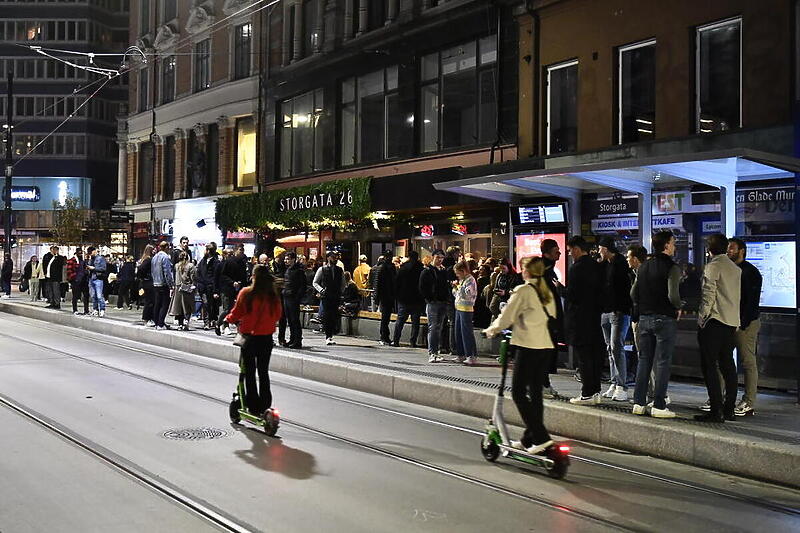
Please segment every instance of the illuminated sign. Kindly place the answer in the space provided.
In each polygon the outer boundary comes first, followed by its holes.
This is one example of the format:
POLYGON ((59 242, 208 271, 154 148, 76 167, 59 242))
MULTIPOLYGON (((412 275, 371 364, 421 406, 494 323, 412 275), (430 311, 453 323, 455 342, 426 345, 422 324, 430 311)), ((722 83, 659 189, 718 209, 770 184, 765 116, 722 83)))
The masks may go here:
MULTIPOLYGON (((39 186, 12 186, 11 191, 11 200, 17 202, 38 202, 41 198, 41 192, 39 186)), ((3 196, 5 200, 5 193, 3 196)))
POLYGON ((424 225, 420 227, 420 236, 424 238, 428 238, 433 237, 434 233, 434 229, 433 225, 424 225))
POLYGON ((451 228, 452 233, 463 236, 467 234, 467 226, 464 224, 453 224, 451 228))

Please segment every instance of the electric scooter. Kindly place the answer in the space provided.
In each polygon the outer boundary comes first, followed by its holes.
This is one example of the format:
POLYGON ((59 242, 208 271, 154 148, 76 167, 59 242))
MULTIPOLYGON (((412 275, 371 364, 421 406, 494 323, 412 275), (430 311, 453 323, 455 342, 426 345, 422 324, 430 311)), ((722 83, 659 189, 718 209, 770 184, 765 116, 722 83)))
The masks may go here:
POLYGON ((231 422, 237 424, 244 420, 258 427, 262 427, 267 436, 272 437, 276 435, 280 422, 280 418, 279 411, 274 408, 267 409, 265 413, 260 416, 252 414, 246 407, 244 398, 245 384, 245 372, 243 360, 240 356, 239 363, 240 372, 236 391, 232 394, 232 399, 229 406, 229 413, 231 422))
POLYGON ((511 335, 509 331, 503 331, 501 340, 499 361, 502 369, 501 379, 494 405, 492 417, 488 422, 486 428, 486 433, 481 442, 481 452, 487 461, 494 462, 501 456, 537 466, 544 467, 550 477, 560 479, 566 475, 570 462, 569 457, 570 447, 562 443, 555 443, 539 454, 532 454, 526 451, 511 446, 511 442, 503 414, 504 390, 508 367, 508 359, 511 335))

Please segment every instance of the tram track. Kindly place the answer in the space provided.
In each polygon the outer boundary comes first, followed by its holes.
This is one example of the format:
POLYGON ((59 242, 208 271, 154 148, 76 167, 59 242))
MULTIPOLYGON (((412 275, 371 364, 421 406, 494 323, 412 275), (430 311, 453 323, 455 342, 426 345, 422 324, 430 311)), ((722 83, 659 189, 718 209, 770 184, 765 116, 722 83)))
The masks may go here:
MULTIPOLYGON (((723 498, 732 500, 762 509, 791 516, 800 516, 800 509, 749 496, 743 496, 735 493, 682 480, 626 466, 575 455, 569 456, 576 461, 650 480, 723 498)), ((483 436, 483 432, 475 429, 385 407, 377 406, 361 401, 311 389, 279 380, 271 379, 273 384, 298 392, 381 412, 388 414, 477 436, 483 436)), ((90 341, 116 348, 139 353, 232 376, 238 376, 238 372, 226 370, 213 365, 186 359, 138 347, 110 342, 93 336, 90 341)), ((84 357, 57 350, 45 345, 32 343, 40 347, 89 363, 101 366, 107 369, 127 374, 132 377, 143 379, 207 399, 228 404, 228 402, 202 393, 157 380, 84 357)), ((292 422, 282 419, 287 424, 313 432, 317 432, 343 442, 349 442, 353 439, 307 426, 296 421, 292 422)), ((36 325, 32 326, 87 341, 87 337, 68 332, 61 329, 36 325)), ((26 342, 30 341, 0 332, 1 337, 7 337, 26 342)), ((390 451, 379 449, 385 453, 398 455, 395 459, 402 460, 403 456, 390 451)), ((374 447, 367 443, 360 443, 368 449, 374 447)), ((454 471, 457 477, 462 475, 454 471)), ((408 458, 411 462, 416 459, 408 458)))

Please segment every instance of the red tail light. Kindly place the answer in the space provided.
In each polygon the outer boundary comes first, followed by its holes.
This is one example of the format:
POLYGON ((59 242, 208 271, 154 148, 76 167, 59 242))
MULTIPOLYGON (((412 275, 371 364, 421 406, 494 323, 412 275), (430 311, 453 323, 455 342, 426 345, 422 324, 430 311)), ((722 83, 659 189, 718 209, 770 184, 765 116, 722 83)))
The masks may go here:
POLYGON ((563 454, 568 454, 570 451, 570 447, 565 445, 561 445, 558 447, 558 451, 563 454))
POLYGON ((277 409, 273 409, 272 412, 274 416, 279 417, 280 414, 278 410, 277 409))

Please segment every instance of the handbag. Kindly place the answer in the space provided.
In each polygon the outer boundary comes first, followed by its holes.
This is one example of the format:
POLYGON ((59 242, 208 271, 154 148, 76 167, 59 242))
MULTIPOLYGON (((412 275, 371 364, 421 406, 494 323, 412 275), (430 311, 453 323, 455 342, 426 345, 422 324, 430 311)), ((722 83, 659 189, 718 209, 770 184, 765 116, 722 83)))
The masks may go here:
POLYGON ((29 288, 29 283, 27 279, 23 279, 20 284, 19 287, 19 291, 22 292, 27 292, 29 288))
POLYGON ((251 335, 238 332, 233 341, 233 345, 239 347, 243 347, 247 341, 248 341, 251 336, 251 335))
MULTIPOLYGON (((547 326, 548 332, 550 336, 551 341, 556 349, 558 348, 558 343, 561 339, 561 330, 558 323, 557 319, 551 315, 547 310, 546 305, 542 302, 541 297, 537 290, 536 294, 539 299, 542 306, 543 310, 547 317, 547 326)), ((552 296, 555 298, 555 295, 552 296)))
POLYGON ((179 291, 182 292, 186 293, 190 293, 194 292, 195 288, 195 286, 188 283, 181 283, 179 286, 179 291))

